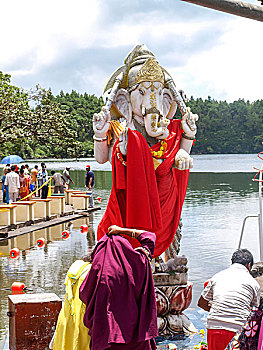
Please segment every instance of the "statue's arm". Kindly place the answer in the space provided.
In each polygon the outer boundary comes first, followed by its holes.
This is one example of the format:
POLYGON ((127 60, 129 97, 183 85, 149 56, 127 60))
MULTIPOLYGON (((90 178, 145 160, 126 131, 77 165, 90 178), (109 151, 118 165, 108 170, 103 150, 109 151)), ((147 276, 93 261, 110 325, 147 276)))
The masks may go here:
POLYGON ((175 161, 174 163, 176 168, 180 170, 184 170, 193 168, 193 158, 190 157, 190 154, 194 139, 195 139, 196 131, 197 131, 196 122, 198 120, 198 116, 197 114, 193 114, 190 110, 190 108, 187 108, 187 112, 183 115, 181 123, 182 128, 184 132, 183 133, 182 138, 180 144, 180 148, 175 157, 175 161))
POLYGON ((103 142, 99 142, 95 140, 94 141, 94 154, 95 158, 98 163, 103 164, 107 162, 107 161, 111 161, 111 159, 110 152, 111 152, 110 148, 107 143, 107 140, 103 142))
POLYGON ((111 119, 109 110, 104 107, 102 107, 102 109, 100 113, 95 113, 93 117, 94 143, 94 155, 97 162, 102 164, 108 161, 111 161, 111 153, 112 151, 110 146, 108 145, 107 140, 107 132, 109 128, 110 124, 110 119, 111 119))

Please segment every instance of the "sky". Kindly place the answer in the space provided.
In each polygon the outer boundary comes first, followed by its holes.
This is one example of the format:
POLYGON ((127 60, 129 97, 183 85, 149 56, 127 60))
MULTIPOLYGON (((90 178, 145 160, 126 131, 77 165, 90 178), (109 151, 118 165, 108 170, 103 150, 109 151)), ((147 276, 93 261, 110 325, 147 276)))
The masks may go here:
MULTIPOLYGON (((39 84, 46 89, 50 88, 55 95, 61 91, 68 92, 75 91, 100 96, 109 77, 121 65, 128 52, 137 44, 145 44, 155 55, 158 61, 172 76, 178 89, 183 89, 188 97, 203 98, 210 96, 217 100, 226 100, 230 102, 241 98, 252 101, 263 98, 262 84, 263 80, 263 47, 262 43, 263 31, 263 23, 248 19, 222 13, 178 0, 50 0, 43 1, 29 0, 10 0, 1 3, 1 12, 0 29, 1 35, 0 70, 11 75, 13 84, 28 90, 39 84)), ((261 6, 258 0, 247 0, 246 2, 261 6)))

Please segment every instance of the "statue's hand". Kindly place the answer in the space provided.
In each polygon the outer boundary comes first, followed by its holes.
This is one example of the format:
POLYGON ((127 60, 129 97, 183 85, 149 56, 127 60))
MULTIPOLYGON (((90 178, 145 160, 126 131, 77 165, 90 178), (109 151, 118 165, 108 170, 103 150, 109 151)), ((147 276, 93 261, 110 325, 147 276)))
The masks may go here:
POLYGON ((193 158, 191 158, 189 154, 183 149, 179 149, 175 157, 175 166, 180 170, 187 170, 193 168, 193 158))
POLYGON ((196 122, 198 119, 199 118, 197 114, 193 114, 190 109, 191 108, 187 107, 187 112, 183 115, 181 123, 183 129, 186 136, 193 137, 195 137, 197 129, 196 124, 196 122))
POLYGON ((111 118, 110 113, 108 109, 104 107, 102 107, 102 109, 100 113, 95 113, 93 116, 93 128, 95 136, 96 137, 101 138, 106 137, 106 135, 110 125, 110 122, 111 118))
POLYGON ((128 129, 126 126, 123 131, 120 133, 119 138, 119 147, 120 151, 122 154, 122 155, 126 156, 127 154, 127 150, 128 134, 128 129))

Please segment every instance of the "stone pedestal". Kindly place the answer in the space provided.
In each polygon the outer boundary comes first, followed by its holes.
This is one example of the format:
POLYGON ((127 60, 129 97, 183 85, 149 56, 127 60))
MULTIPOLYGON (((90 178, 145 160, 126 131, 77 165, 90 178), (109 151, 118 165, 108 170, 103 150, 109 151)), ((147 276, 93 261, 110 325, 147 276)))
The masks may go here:
POLYGON ((193 284, 189 282, 186 285, 162 286, 155 287, 157 310, 159 333, 159 335, 168 335, 175 334, 183 332, 187 327, 185 323, 186 319, 186 316, 182 315, 182 311, 188 308, 191 302, 192 298, 192 288, 193 284))
POLYGON ((34 349, 43 350, 48 349, 49 343, 51 340, 60 310, 62 306, 62 301, 53 293, 45 293, 41 294, 31 294, 15 295, 9 296, 9 310, 8 314, 9 318, 9 349, 14 350, 34 349))
POLYGON ((60 215, 64 213, 65 211, 65 196, 63 195, 52 195, 52 196, 47 198, 51 200, 50 204, 51 202, 51 214, 55 214, 60 215))
POLYGON ((72 205, 74 209, 83 210, 88 209, 88 205, 89 205, 88 201, 90 196, 85 194, 73 194, 71 195, 72 205))
POLYGON ((17 220, 16 219, 16 207, 18 207, 14 204, 2 204, 4 205, 0 205, 0 226, 4 226, 15 225, 17 220))
POLYGON ((34 207, 35 201, 19 201, 15 203, 17 207, 16 210, 16 218, 17 222, 33 222, 34 220, 34 207))
POLYGON ((181 333, 185 331, 190 332, 195 332, 196 330, 192 323, 182 312, 189 307, 192 299, 192 283, 187 281, 188 278, 187 273, 188 270, 186 257, 177 255, 180 249, 181 232, 182 224, 181 220, 172 243, 165 253, 166 261, 165 263, 161 258, 158 258, 153 267, 154 272, 153 276, 155 288, 158 320, 159 334, 165 336, 181 333))
POLYGON ((34 199, 35 203, 34 212, 35 210, 35 218, 45 218, 50 217, 51 214, 50 209, 50 205, 51 199, 34 199))

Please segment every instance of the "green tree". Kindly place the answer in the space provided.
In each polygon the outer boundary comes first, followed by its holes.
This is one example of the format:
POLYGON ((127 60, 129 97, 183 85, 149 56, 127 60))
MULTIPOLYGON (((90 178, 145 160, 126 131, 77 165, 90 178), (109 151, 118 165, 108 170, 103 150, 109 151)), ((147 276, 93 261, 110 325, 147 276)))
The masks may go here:
POLYGON ((29 123, 28 117, 29 117, 31 113, 27 97, 27 93, 16 87, 10 84, 11 76, 7 74, 3 74, 0 70, 0 151, 3 155, 3 153, 7 147, 16 144, 20 139, 20 143, 24 142, 24 135, 26 134, 29 123))
POLYGON ((38 86, 35 91, 26 92, 10 83, 11 75, 0 73, 0 155, 3 156, 12 153, 17 153, 23 157, 34 157, 38 156, 55 157, 71 157, 82 156, 82 150, 80 142, 77 141, 77 133, 71 126, 69 117, 54 99, 50 90, 46 90, 38 86))
POLYGON ((92 137, 93 137, 93 132, 92 121, 94 113, 98 113, 103 105, 102 97, 98 98, 94 95, 90 95, 86 93, 80 94, 73 90, 71 93, 67 93, 65 94, 62 90, 60 93, 55 99, 61 106, 61 108, 69 114, 70 121, 72 128, 76 131, 78 140, 82 144, 84 157, 93 156, 93 151, 94 145, 92 137))

